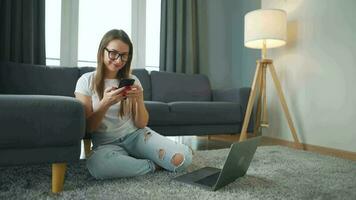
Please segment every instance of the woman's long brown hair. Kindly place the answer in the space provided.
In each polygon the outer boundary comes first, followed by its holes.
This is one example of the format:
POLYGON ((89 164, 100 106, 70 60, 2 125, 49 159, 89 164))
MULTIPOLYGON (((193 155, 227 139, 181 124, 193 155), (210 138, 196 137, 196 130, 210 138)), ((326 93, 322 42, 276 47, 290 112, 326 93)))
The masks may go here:
MULTIPOLYGON (((103 37, 100 43, 99 48, 97 54, 97 67, 95 76, 93 80, 93 85, 92 83, 93 88, 96 92, 100 100, 103 98, 105 87, 104 89, 105 81, 105 71, 106 67, 104 61, 104 54, 105 49, 109 43, 113 40, 119 40, 123 42, 129 46, 129 52, 128 59, 123 68, 119 70, 116 77, 119 81, 125 78, 129 78, 131 71, 131 65, 133 54, 133 46, 131 41, 128 35, 122 30, 113 29, 107 32, 103 37)), ((121 116, 135 112, 135 109, 129 109, 134 107, 133 103, 127 99, 127 100, 121 102, 120 107, 120 111, 119 116, 121 116)))

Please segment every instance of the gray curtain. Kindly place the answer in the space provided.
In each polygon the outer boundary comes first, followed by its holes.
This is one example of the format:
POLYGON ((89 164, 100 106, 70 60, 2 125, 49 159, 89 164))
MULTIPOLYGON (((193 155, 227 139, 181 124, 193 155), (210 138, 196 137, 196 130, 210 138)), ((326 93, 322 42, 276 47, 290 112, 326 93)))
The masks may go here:
POLYGON ((45 0, 0 0, 0 61, 11 61, 20 63, 41 64, 45 64, 45 12, 45 0))
POLYGON ((161 0, 161 15, 160 50, 160 71, 177 72, 191 74, 199 73, 201 69, 200 70, 201 61, 200 63, 201 56, 200 47, 199 49, 201 38, 206 33, 203 31, 204 25, 201 21, 203 17, 203 10, 201 5, 206 1, 192 0, 161 0))

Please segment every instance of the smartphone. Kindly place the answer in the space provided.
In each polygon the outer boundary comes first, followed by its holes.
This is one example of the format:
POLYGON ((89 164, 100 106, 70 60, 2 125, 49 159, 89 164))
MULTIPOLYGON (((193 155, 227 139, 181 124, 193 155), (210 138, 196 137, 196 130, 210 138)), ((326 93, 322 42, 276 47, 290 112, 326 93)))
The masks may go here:
POLYGON ((124 79, 120 80, 120 82, 118 88, 129 86, 132 86, 134 84, 135 80, 136 79, 124 79))

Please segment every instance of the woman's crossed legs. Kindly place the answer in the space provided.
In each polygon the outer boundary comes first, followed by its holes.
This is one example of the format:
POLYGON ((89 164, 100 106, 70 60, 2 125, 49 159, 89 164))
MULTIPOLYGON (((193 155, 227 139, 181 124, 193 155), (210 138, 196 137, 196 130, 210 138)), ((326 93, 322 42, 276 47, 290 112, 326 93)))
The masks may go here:
POLYGON ((167 138, 148 128, 143 129, 139 129, 123 138, 108 144, 102 145, 94 149, 87 161, 87 166, 90 172, 94 177, 99 179, 125 177, 129 177, 141 175, 151 172, 154 172, 158 166, 170 171, 183 171, 192 163, 192 152, 190 148, 183 144, 179 144, 167 138))

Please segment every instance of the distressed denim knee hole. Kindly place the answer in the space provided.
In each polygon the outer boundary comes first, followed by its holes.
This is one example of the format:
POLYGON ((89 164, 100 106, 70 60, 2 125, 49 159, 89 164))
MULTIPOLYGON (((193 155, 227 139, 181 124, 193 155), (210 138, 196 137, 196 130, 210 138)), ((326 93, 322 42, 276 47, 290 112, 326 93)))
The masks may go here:
POLYGON ((152 135, 150 131, 146 131, 144 134, 144 141, 146 144, 147 141, 152 135))
POLYGON ((188 146, 189 149, 192 156, 196 155, 195 154, 195 153, 191 146, 188 146))
POLYGON ((182 164, 184 160, 184 155, 179 153, 178 153, 174 154, 174 155, 171 160, 171 162, 175 167, 179 167, 181 164, 182 166, 182 164))
POLYGON ((159 149, 158 154, 159 159, 162 160, 163 160, 165 154, 165 150, 163 149, 159 149))
POLYGON ((105 154, 105 158, 107 159, 111 159, 113 157, 117 156, 117 152, 113 151, 112 152, 108 152, 105 154))

